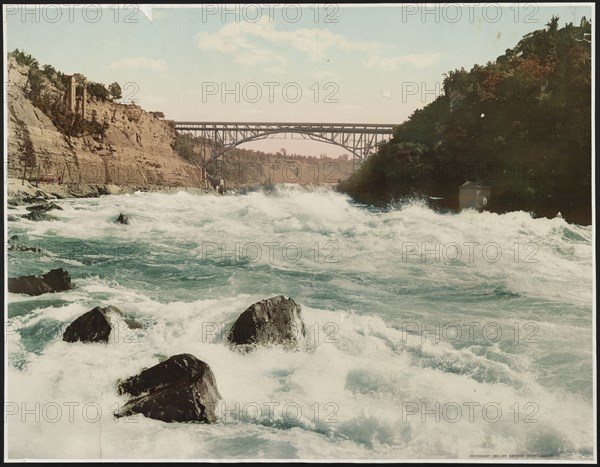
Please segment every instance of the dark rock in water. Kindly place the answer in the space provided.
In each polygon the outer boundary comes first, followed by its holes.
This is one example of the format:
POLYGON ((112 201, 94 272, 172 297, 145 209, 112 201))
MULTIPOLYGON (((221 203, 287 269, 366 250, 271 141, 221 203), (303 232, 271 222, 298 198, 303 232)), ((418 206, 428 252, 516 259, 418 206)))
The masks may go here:
POLYGON ((22 198, 22 203, 25 204, 44 203, 47 201, 44 197, 36 196, 26 196, 22 198))
POLYGON ((20 221, 20 218, 16 215, 8 215, 7 217, 7 221, 11 222, 20 221))
POLYGON ((26 209, 31 212, 39 211, 42 212, 46 212, 52 210, 63 210, 63 208, 53 202, 49 202, 51 203, 39 204, 32 206, 27 207, 26 209))
POLYGON ((190 354, 179 354, 171 357, 165 361, 143 371, 137 375, 118 383, 119 394, 129 394, 135 397, 128 402, 115 417, 122 417, 139 413, 151 418, 169 422, 195 422, 212 423, 217 420, 216 410, 218 402, 221 397, 218 391, 214 375, 209 365, 190 354))
POLYGON ((302 319, 301 308, 293 299, 281 295, 272 298, 260 301, 252 305, 242 313, 234 324, 228 336, 228 341, 234 344, 248 346, 259 345, 281 345, 290 350, 297 350, 301 341, 306 335, 305 325, 302 319))
POLYGON ((14 235, 9 238, 8 243, 8 251, 31 252, 41 252, 42 250, 36 247, 31 247, 23 245, 17 243, 19 237, 18 235, 14 235))
POLYGON ((20 217, 25 218, 34 221, 51 220, 51 219, 45 211, 33 211, 28 214, 20 217))
POLYGON ((10 243, 9 241, 8 251, 29 252, 41 252, 42 250, 36 247, 31 247, 14 243, 10 243))
POLYGON ((116 223, 124 224, 128 224, 130 223, 130 219, 128 216, 121 213, 116 220, 116 223))
POLYGON ((27 295, 36 296, 46 293, 51 293, 55 291, 40 278, 36 276, 23 276, 21 277, 8 279, 8 291, 12 293, 27 294, 27 295))
POLYGON ((42 190, 37 190, 35 194, 38 197, 42 199, 52 199, 55 198, 51 195, 47 193, 42 190))
POLYGON ((139 328, 141 326, 133 321, 125 319, 125 315, 117 308, 112 305, 107 307, 96 307, 80 316, 68 326, 63 334, 63 340, 67 342, 108 342, 110 334, 113 330, 120 322, 124 322, 129 328, 139 328))
POLYGON ((71 278, 68 272, 62 268, 58 268, 50 271, 42 276, 43 280, 55 291, 61 291, 70 290, 72 287, 71 278))
POLYGON ((50 293, 72 289, 70 274, 62 268, 51 270, 51 271, 41 276, 24 276, 8 279, 8 290, 12 293, 18 293, 36 296, 45 293, 50 293))

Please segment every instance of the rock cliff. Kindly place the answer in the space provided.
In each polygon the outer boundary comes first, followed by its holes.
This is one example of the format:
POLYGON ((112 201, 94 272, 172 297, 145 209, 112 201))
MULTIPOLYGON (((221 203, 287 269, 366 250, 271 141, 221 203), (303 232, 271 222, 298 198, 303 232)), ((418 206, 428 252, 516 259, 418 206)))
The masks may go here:
MULTIPOLYGON (((175 136, 175 131, 169 123, 135 105, 130 105, 101 100, 88 96, 85 118, 89 120, 93 113, 98 122, 107 122, 108 126, 102 138, 97 135, 68 136, 60 132, 49 117, 27 97, 28 77, 28 67, 20 64, 11 56, 8 63, 8 177, 22 178, 25 164, 22 157, 28 144, 35 154, 33 165, 29 164, 27 179, 37 179, 49 176, 62 177, 62 183, 85 184, 107 184, 127 186, 204 187, 201 170, 183 159, 172 149, 171 144, 175 136)), ((58 96, 62 93, 49 82, 44 82, 44 93, 58 96)))

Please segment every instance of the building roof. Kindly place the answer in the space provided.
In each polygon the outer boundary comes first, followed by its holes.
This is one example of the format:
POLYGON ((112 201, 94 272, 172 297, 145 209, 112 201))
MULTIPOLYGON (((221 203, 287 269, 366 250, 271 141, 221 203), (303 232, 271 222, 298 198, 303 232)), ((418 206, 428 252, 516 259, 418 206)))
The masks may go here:
POLYGON ((490 189, 490 186, 482 184, 481 182, 471 181, 467 180, 465 183, 460 186, 460 188, 469 188, 486 189, 490 189))

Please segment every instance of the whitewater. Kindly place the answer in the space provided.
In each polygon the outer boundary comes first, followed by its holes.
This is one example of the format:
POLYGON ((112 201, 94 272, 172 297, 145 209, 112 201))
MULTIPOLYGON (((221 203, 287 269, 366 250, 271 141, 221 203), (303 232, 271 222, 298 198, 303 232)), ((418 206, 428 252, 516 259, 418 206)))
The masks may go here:
POLYGON ((17 235, 19 243, 40 248, 41 253, 9 252, 8 277, 42 273, 63 266, 73 277, 74 290, 35 297, 8 293, 5 425, 8 457, 35 459, 299 459, 520 459, 544 458, 590 460, 594 455, 593 332, 593 227, 570 224, 563 219, 534 218, 524 211, 499 214, 484 212, 438 213, 417 200, 376 209, 358 204, 334 190, 283 185, 271 190, 239 194, 141 193, 55 201, 64 209, 50 212, 55 220, 8 222, 8 236, 17 235), (116 392, 117 382, 180 352, 192 354, 211 365, 222 399, 218 424, 166 423, 141 416, 117 419, 112 414, 128 400, 116 392), (244 354, 229 348, 225 336, 235 320, 251 303, 277 295, 289 296, 301 305, 307 332, 303 350, 291 353, 275 346, 244 354), (75 318, 97 306, 113 305, 144 325, 140 331, 120 330, 108 344, 63 343, 62 332, 75 318), (132 217, 131 225, 115 224, 119 212, 132 217))

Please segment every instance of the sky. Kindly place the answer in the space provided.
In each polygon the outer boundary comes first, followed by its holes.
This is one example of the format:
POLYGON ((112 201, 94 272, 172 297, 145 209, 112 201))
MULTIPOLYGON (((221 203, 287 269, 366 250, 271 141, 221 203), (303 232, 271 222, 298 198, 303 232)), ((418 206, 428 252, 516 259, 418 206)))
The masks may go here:
MULTIPOLYGON (((37 58, 39 64, 50 64, 67 74, 82 73, 90 80, 107 84, 117 81, 123 89, 123 102, 136 102, 147 110, 164 112, 166 118, 181 121, 385 123, 398 124, 407 119, 413 111, 434 100, 442 91, 443 74, 451 70, 483 65, 516 45, 524 34, 544 28, 554 14, 560 17, 559 26, 572 22, 578 25, 582 17, 594 18, 592 4, 479 3, 379 5, 299 4, 245 5, 213 4, 187 6, 131 4, 107 7, 72 5, 55 6, 16 5, 4 7, 5 50, 21 49, 37 58)), ((289 153, 338 157, 345 150, 335 146, 289 138, 271 139, 248 143, 242 147, 271 151, 285 147, 289 153)))

